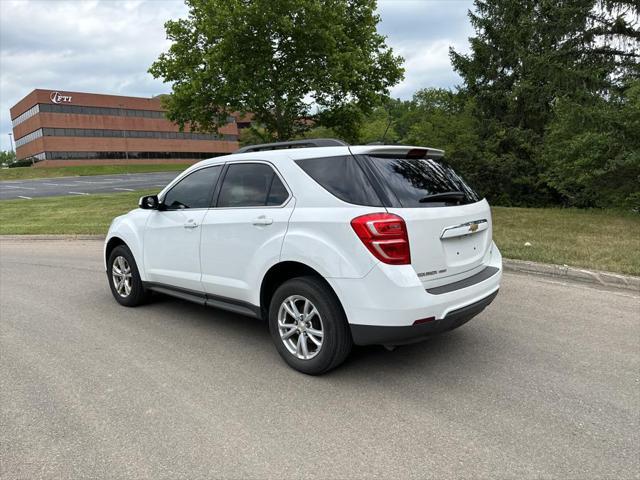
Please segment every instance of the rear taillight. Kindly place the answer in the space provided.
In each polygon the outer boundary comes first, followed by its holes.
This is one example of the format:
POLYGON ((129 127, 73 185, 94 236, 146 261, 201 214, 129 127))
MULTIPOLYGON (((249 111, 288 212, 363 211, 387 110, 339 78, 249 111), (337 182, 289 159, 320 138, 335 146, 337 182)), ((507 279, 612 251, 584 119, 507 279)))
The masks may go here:
POLYGON ((396 265, 411 264, 409 243, 406 225, 403 219, 397 215, 386 213, 373 213, 354 218, 351 222, 352 227, 360 239, 367 248, 376 258, 385 263, 396 265))

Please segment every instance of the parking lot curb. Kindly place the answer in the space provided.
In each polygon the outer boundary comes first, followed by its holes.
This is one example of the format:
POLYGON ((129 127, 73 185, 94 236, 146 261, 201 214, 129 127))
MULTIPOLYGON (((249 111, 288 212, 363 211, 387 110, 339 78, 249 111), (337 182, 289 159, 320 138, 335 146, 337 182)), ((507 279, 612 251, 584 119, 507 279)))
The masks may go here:
POLYGON ((0 235, 0 241, 36 241, 40 240, 49 241, 66 241, 89 240, 104 240, 106 235, 69 235, 61 234, 57 235, 53 234, 44 234, 42 235, 0 235))
MULTIPOLYGON (((510 271, 544 276, 590 284, 596 284, 609 287, 632 290, 640 293, 640 277, 612 273, 578 268, 565 265, 548 264, 503 258, 503 266, 506 271, 510 271)), ((32 241, 36 240, 53 241, 81 241, 85 240, 100 241, 105 239, 105 235, 52 235, 0 235, 0 241, 32 241)))
POLYGON ((528 261, 508 259, 503 259, 504 270, 541 275, 591 284, 597 284, 610 287, 633 290, 640 293, 640 277, 618 274, 607 272, 582 269, 565 265, 545 264, 528 261))

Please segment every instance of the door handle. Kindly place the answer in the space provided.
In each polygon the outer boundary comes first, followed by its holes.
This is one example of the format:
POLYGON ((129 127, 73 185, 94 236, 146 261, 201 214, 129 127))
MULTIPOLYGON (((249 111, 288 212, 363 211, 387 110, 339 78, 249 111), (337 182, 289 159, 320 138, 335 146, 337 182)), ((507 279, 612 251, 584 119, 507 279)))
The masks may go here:
POLYGON ((263 215, 253 220, 253 225, 259 226, 263 226, 270 225, 273 223, 273 219, 267 217, 263 215))
POLYGON ((188 221, 183 225, 185 229, 194 229, 198 227, 199 225, 192 219, 188 221))

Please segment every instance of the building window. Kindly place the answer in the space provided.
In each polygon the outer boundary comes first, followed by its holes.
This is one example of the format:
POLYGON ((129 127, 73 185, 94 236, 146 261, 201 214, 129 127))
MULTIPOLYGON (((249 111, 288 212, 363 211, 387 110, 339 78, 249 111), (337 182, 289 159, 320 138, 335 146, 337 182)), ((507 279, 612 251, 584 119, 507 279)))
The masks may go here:
MULTIPOLYGON (((39 112, 48 113, 59 113, 89 115, 101 115, 115 116, 136 117, 162 119, 166 119, 165 111, 132 109, 101 107, 92 107, 73 105, 47 104, 37 104, 11 121, 14 126, 18 125, 39 112)), ((227 119, 228 123, 234 123, 236 119, 230 115, 227 119)))
POLYGON ((239 136, 227 134, 222 135, 210 134, 199 134, 187 132, 167 132, 145 131, 119 130, 83 129, 77 128, 43 128, 30 133, 16 140, 16 147, 19 147, 34 140, 43 136, 91 137, 132 138, 169 139, 192 140, 217 141, 237 141, 239 136))
POLYGON ((14 119, 12 120, 12 124, 14 127, 22 123, 33 116, 40 112, 40 106, 41 105, 37 104, 36 105, 32 107, 14 119))
POLYGON ((39 112, 54 113, 64 113, 71 114, 94 115, 123 116, 132 117, 159 118, 165 118, 165 115, 163 111, 158 111, 130 109, 103 107, 92 107, 69 105, 39 104, 39 112))
POLYGON ((15 147, 19 147, 34 140, 43 136, 43 131, 42 129, 38 129, 16 140, 15 141, 15 147))
POLYGON ((190 152, 140 152, 134 151, 130 152, 116 151, 88 152, 74 152, 57 151, 55 152, 45 152, 45 158, 48 160, 68 160, 79 159, 83 160, 104 159, 116 159, 120 160, 133 159, 168 159, 172 160, 177 159, 200 160, 216 157, 226 153, 190 152))

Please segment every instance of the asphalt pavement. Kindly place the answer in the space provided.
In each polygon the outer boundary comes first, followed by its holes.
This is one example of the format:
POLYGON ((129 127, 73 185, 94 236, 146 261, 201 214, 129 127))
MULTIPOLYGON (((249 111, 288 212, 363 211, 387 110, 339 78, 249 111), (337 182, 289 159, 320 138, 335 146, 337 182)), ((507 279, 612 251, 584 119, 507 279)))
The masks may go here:
POLYGON ((379 347, 356 348, 347 363, 327 375, 312 378, 291 370, 279 359, 264 325, 258 321, 164 297, 135 310, 121 307, 111 298, 101 260, 101 242, 83 241, 0 241, 0 478, 146 478, 153 479, 246 478, 490 478, 627 479, 640 478, 640 297, 636 292, 608 290, 506 272, 500 294, 490 307, 464 327, 428 341, 389 352, 379 347))
POLYGON ((159 172, 157 173, 144 173, 90 176, 63 177, 27 180, 14 180, 0 181, 0 200, 13 199, 21 199, 28 200, 39 197, 50 197, 68 195, 86 195, 132 191, 155 188, 159 191, 181 172, 159 172))

